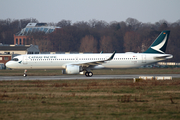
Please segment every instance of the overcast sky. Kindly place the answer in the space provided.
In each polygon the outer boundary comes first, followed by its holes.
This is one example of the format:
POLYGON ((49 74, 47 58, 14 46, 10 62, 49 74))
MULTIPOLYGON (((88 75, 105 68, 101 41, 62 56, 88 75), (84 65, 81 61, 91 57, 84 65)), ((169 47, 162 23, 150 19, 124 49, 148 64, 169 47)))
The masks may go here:
POLYGON ((36 18, 40 22, 52 22, 57 23, 63 19, 72 21, 72 23, 79 21, 87 21, 94 19, 99 20, 103 20, 107 22, 118 21, 116 22, 125 21, 128 17, 134 18, 141 22, 146 23, 153 23, 157 22, 161 20, 165 20, 171 23, 180 20, 180 0, 0 0, 0 19, 5 19, 9 18, 13 19, 17 19, 36 18))

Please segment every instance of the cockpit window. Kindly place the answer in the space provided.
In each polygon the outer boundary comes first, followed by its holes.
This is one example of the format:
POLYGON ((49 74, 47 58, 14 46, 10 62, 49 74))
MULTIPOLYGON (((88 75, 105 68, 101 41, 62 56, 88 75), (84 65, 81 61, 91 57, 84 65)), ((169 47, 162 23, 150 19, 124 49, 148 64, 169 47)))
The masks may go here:
POLYGON ((18 61, 18 58, 14 58, 11 60, 15 61, 18 61))

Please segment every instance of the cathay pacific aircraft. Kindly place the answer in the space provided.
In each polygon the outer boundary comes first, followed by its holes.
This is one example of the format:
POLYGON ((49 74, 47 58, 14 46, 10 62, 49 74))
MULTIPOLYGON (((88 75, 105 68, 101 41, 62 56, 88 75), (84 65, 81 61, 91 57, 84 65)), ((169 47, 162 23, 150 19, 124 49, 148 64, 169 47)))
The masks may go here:
POLYGON ((85 71, 85 76, 90 77, 94 76, 91 70, 100 69, 106 69, 127 68, 134 68, 158 62, 164 60, 169 59, 173 57, 173 55, 169 54, 165 54, 165 52, 167 44, 170 31, 162 31, 161 33, 152 44, 145 52, 141 53, 135 53, 131 52, 123 53, 104 53, 98 54, 100 53, 92 54, 30 54, 20 55, 15 57, 10 61, 6 63, 7 68, 18 69, 24 69, 25 71, 23 76, 27 77, 27 72, 26 74, 27 69, 61 69, 64 75, 65 74, 78 74, 81 72, 85 71))

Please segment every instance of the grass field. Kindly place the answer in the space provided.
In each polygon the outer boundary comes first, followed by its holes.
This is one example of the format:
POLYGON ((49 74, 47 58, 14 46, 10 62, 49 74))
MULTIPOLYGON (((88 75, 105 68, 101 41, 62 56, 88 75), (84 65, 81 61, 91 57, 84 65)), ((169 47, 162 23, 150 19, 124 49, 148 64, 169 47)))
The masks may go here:
MULTIPOLYGON (((128 119, 143 120, 147 119, 149 120, 164 119, 169 120, 180 119, 180 79, 175 79, 167 81, 158 81, 152 80, 133 83, 133 80, 70 80, 34 81, 0 81, 0 120, 45 120, 91 120, 98 119, 102 120, 106 119, 113 120, 128 119)), ((102 71, 102 74, 156 74, 170 74, 175 73, 179 75, 180 69, 125 69, 123 70, 114 70, 112 71, 108 70, 102 71)), ((33 75, 57 75, 61 71, 55 73, 52 71, 33 71, 28 71, 33 75)), ((7 74, 16 75, 22 75, 21 71, 8 70, 4 72, 0 71, 3 76, 3 72, 7 74)), ((95 74, 100 74, 99 71, 94 71, 95 74)))
POLYGON ((142 81, 137 83, 133 83, 132 80, 86 80, 46 81, 0 81, 0 119, 5 120, 3 119, 11 120, 9 119, 24 120, 22 119, 28 120, 32 119, 45 120, 51 119, 52 120, 60 119, 65 120, 73 120, 80 119, 84 120, 105 119, 115 120, 118 119, 153 119, 151 120, 158 119, 180 119, 180 79, 175 79, 170 81, 142 81))

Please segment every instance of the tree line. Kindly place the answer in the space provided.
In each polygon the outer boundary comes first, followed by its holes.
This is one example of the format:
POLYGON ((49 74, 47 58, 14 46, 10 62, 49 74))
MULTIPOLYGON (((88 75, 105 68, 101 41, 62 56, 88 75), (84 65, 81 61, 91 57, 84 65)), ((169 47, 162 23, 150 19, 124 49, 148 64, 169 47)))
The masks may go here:
MULTIPOLYGON (((180 20, 174 23, 170 23, 165 20, 161 20, 153 24, 151 23, 144 23, 140 22, 136 19, 132 18, 129 18, 124 21, 119 22, 115 21, 108 23, 106 21, 98 20, 93 19, 87 22, 85 21, 81 21, 73 23, 69 20, 62 20, 57 23, 47 23, 50 25, 59 26, 60 28, 55 30, 52 34, 36 33, 30 34, 28 43, 30 43, 38 45, 41 52, 53 51, 64 52, 91 52, 95 53, 101 51, 111 53, 114 51, 121 53, 126 52, 143 52, 147 49, 163 30, 169 30, 171 31, 166 51, 166 53, 172 54, 174 57, 169 61, 180 62, 180 20)), ((26 23, 33 22, 38 23, 38 20, 34 19, 27 19, 15 20, 7 19, 5 20, 0 20, 0 43, 7 44, 13 44, 13 34, 18 32, 28 24, 26 23)))

